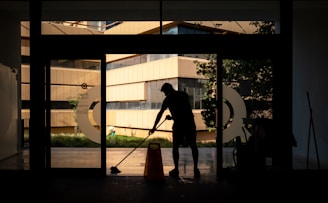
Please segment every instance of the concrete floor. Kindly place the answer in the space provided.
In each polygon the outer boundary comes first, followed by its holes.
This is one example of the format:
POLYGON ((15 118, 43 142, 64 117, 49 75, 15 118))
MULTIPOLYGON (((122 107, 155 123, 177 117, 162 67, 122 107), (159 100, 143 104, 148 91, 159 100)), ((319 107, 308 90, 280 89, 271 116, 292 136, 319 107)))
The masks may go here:
MULTIPOLYGON (((106 156, 107 156, 107 176, 144 176, 145 165, 147 156, 147 148, 108 148, 106 156), (110 169, 112 166, 116 167, 122 172, 117 174, 112 174, 110 169)), ((100 149, 96 148, 51 148, 51 164, 52 168, 100 168, 100 149)), ((216 174, 216 159, 217 161, 216 152, 216 148, 199 148, 199 160, 198 165, 202 177, 215 180, 216 174)), ((0 162, 0 169, 12 169, 29 170, 29 150, 24 150, 20 156, 16 156, 0 162)), ((179 167, 180 175, 186 177, 193 177, 193 162, 190 148, 180 148, 180 156, 179 167)), ((171 148, 160 148, 164 175, 168 177, 168 172, 173 168, 173 164, 171 148)), ((223 153, 223 167, 234 167, 235 165, 233 157, 233 148, 224 148, 223 153)))
MULTIPOLYGON (((255 202, 272 201, 325 201, 328 176, 327 170, 303 170, 281 171, 277 170, 257 171, 239 171, 229 167, 234 164, 233 157, 233 149, 225 149, 223 155, 225 170, 224 178, 219 180, 216 177, 216 155, 215 148, 200 148, 199 167, 202 175, 199 180, 193 179, 191 156, 189 148, 181 149, 180 172, 185 181, 178 181, 168 176, 168 172, 172 167, 171 149, 161 149, 164 177, 163 181, 149 181, 143 175, 147 150, 142 148, 136 150, 117 167, 123 172, 115 175, 110 174, 109 169, 125 157, 132 149, 128 148, 122 149, 107 149, 107 176, 103 177, 48 175, 29 170, 28 155, 28 150, 23 151, 21 155, 0 162, 1 191, 3 199, 14 201, 71 202, 80 202, 141 203, 158 203, 177 202, 181 203, 206 202, 231 202, 250 201, 255 202)), ((52 164, 54 168, 99 167, 100 154, 98 149, 74 148, 52 148, 52 164)))

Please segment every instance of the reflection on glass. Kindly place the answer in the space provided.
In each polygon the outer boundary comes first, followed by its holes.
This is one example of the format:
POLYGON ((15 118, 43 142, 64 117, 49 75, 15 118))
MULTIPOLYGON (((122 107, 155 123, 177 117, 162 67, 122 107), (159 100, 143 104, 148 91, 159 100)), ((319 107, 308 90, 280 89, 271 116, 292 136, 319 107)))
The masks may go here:
POLYGON ((82 59, 70 60, 72 59, 51 60, 51 168, 101 168, 100 159, 101 155, 100 150, 100 73, 100 61, 94 60, 82 59), (82 157, 77 155, 87 150, 88 152, 82 157), (89 147, 85 147, 85 143, 89 143, 89 147))
MULTIPOLYGON (((52 35, 66 35, 70 34, 79 35, 133 35, 152 34, 157 35, 161 34, 166 35, 184 35, 188 34, 197 35, 204 35, 212 34, 210 35, 235 34, 277 34, 276 23, 274 20, 270 21, 218 21, 212 20, 214 21, 164 21, 160 23, 160 21, 42 21, 42 34, 45 35, 51 34, 52 35), (159 29, 161 25, 163 29, 159 29)), ((28 22, 22 21, 22 29, 29 27, 28 22)))

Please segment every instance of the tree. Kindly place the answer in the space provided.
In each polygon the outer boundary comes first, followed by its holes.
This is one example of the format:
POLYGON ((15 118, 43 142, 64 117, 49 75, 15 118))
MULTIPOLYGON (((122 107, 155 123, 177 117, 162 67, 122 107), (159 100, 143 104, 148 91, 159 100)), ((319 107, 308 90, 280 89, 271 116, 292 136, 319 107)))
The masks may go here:
POLYGON ((216 76, 217 71, 215 54, 210 54, 205 58, 207 58, 207 62, 200 62, 196 60, 196 61, 193 62, 196 64, 197 70, 197 74, 205 76, 208 80, 204 83, 204 87, 206 91, 203 96, 202 102, 203 106, 203 110, 201 113, 204 122, 210 132, 216 130, 216 113, 217 105, 216 107, 217 101, 216 95, 217 85, 217 80, 216 76))
MULTIPOLYGON (((263 106, 264 103, 272 98, 273 88, 273 74, 272 61, 269 59, 256 59, 244 60, 238 59, 234 60, 230 59, 224 59, 222 68, 222 82, 226 85, 239 91, 240 85, 239 81, 249 81, 251 89, 250 95, 242 97, 246 100, 252 101, 250 106, 251 110, 251 117, 255 118, 258 117, 268 117, 272 116, 271 107, 267 107, 263 106), (267 115, 262 113, 267 110, 267 115)), ((209 131, 213 131, 216 130, 216 121, 217 97, 216 93, 217 83, 216 74, 217 76, 216 55, 214 54, 205 55, 206 62, 194 61, 197 68, 197 74, 203 75, 207 80, 203 87, 207 90, 204 95, 202 100, 203 104, 203 110, 201 113, 203 120, 209 131)), ((253 21, 249 24, 256 26, 256 30, 254 34, 274 34, 275 30, 274 22, 268 21, 253 21)))
POLYGON ((81 98, 83 94, 84 93, 82 93, 78 94, 75 98, 70 98, 68 101, 69 105, 72 107, 74 115, 74 118, 73 116, 76 125, 75 125, 74 129, 76 133, 78 128, 77 121, 77 116, 76 114, 77 108, 79 101, 81 98))

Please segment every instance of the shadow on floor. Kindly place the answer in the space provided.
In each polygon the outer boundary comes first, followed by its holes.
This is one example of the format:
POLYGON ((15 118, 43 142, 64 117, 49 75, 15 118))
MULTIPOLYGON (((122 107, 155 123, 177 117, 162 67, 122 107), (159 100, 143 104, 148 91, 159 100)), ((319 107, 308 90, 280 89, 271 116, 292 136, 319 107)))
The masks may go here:
POLYGON ((267 201, 277 201, 288 200, 295 201, 302 200, 321 201, 326 198, 327 171, 323 170, 276 171, 256 172, 235 171, 233 168, 226 171, 223 179, 211 182, 191 180, 184 182, 178 181, 166 176, 163 181, 150 181, 141 176, 117 176, 95 177, 71 176, 62 176, 42 175, 35 172, 27 171, 12 171, 4 170, 0 171, 2 182, 2 194, 7 194, 11 201, 30 201, 55 202, 109 202, 114 203, 118 202, 122 203, 135 202, 153 202, 157 203, 166 202, 212 202, 267 201))

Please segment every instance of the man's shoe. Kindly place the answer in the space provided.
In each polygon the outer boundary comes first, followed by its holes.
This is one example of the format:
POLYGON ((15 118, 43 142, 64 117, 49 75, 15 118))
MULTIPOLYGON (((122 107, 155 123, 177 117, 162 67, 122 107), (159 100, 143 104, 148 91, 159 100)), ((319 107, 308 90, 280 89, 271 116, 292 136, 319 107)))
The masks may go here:
POLYGON ((198 168, 195 168, 194 171, 194 178, 199 179, 200 177, 200 172, 198 168))
POLYGON ((179 178, 179 171, 176 169, 172 169, 174 170, 169 171, 169 176, 175 178, 179 178))

